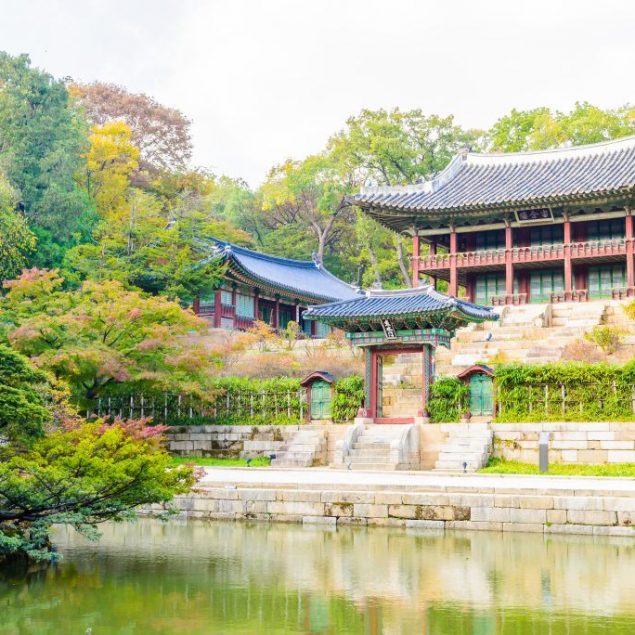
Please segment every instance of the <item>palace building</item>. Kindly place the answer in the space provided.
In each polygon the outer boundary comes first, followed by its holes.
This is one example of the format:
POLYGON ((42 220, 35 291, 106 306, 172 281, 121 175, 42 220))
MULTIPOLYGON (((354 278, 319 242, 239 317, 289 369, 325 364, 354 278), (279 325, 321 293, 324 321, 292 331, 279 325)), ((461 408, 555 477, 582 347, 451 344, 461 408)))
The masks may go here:
POLYGON ((286 328, 290 321, 296 321, 307 336, 324 337, 331 330, 328 325, 303 319, 304 312, 313 305, 354 298, 359 290, 344 282, 326 270, 322 264, 311 261, 300 261, 260 253, 226 242, 216 241, 210 257, 222 259, 226 266, 222 285, 211 296, 195 300, 193 308, 196 313, 208 319, 213 327, 219 328, 245 330, 257 320, 263 321, 278 330, 286 328))
POLYGON ((501 154, 461 153, 433 180, 414 185, 364 188, 361 193, 346 199, 385 226, 413 238, 413 284, 417 287, 422 276, 435 280, 447 280, 450 296, 462 295, 472 302, 488 305, 585 301, 593 299, 635 296, 634 241, 632 207, 635 196, 635 136, 614 141, 549 151, 501 154))

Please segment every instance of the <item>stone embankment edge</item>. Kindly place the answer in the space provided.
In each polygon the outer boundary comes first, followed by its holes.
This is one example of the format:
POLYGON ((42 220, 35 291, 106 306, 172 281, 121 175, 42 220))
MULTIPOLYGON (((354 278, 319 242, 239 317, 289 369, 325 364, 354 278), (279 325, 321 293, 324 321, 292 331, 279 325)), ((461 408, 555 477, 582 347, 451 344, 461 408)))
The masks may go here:
MULTIPOLYGON (((189 494, 177 497, 172 504, 186 519, 258 521, 316 524, 331 526, 383 526, 415 529, 513 531, 552 534, 585 534, 635 537, 635 497, 617 492, 578 491, 541 488, 520 491, 504 487, 485 488, 478 492, 467 492, 458 487, 428 487, 420 491, 395 487, 351 487, 296 485, 266 485, 258 486, 227 483, 198 487, 189 494)), ((145 516, 163 511, 163 506, 153 505, 139 511, 145 516)))

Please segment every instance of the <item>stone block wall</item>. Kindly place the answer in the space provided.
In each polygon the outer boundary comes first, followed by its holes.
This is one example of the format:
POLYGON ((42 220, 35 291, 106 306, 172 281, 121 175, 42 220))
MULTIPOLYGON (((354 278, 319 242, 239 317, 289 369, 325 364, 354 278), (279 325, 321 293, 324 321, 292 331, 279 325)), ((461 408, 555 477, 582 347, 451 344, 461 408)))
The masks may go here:
POLYGON ((554 463, 591 464, 635 462, 635 423, 611 423, 607 422, 587 423, 556 423, 545 423, 492 424, 494 435, 494 456, 529 463, 538 463, 538 445, 539 435, 543 432, 549 433, 549 461, 554 463))
MULTIPOLYGON (((502 478, 500 487, 487 487, 480 491, 458 491, 458 486, 442 491, 385 490, 372 486, 349 490, 331 489, 327 486, 300 489, 269 485, 260 487, 241 486, 205 487, 187 495, 176 497, 172 503, 188 518, 238 520, 256 520, 331 525, 395 526, 416 529, 516 531, 543 533, 562 533, 625 536, 635 539, 635 499, 629 492, 597 491, 591 496, 573 490, 565 491, 555 486, 551 492, 548 488, 519 490, 510 488, 502 478)), ((152 514, 163 509, 155 504, 144 509, 141 513, 152 514)))
POLYGON ((277 453, 300 429, 324 429, 328 431, 327 435, 328 443, 327 450, 330 463, 334 457, 336 441, 343 437, 346 426, 327 425, 321 426, 306 425, 236 426, 216 425, 194 426, 176 426, 167 431, 168 451, 177 456, 213 457, 217 458, 253 458, 277 453))

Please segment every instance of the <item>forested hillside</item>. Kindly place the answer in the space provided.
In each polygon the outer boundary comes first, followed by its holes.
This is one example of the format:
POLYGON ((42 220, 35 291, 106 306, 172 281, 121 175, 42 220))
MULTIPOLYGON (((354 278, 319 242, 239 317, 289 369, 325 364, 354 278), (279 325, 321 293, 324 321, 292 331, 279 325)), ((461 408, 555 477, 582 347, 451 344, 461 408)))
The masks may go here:
POLYGON ((486 130, 465 130, 454 119, 418 110, 363 111, 349 120, 325 142, 322 152, 308 157, 282 158, 256 190, 244 183, 191 164, 192 141, 188 115, 115 85, 96 82, 82 86, 33 67, 27 56, 13 57, 0 52, 0 279, 14 279, 23 268, 57 268, 70 290, 85 280, 118 281, 125 288, 169 297, 187 306, 195 295, 208 293, 219 278, 215 264, 204 260, 208 252, 206 237, 217 237, 279 255, 307 259, 315 252, 335 274, 350 281, 396 287, 409 284, 409 243, 351 209, 339 206, 343 196, 365 183, 386 184, 412 183, 439 173, 458 150, 467 145, 478 151, 511 151, 542 149, 595 142, 635 133, 635 108, 628 105, 604 111, 588 103, 579 103, 569 112, 555 112, 546 107, 509 113, 486 130))

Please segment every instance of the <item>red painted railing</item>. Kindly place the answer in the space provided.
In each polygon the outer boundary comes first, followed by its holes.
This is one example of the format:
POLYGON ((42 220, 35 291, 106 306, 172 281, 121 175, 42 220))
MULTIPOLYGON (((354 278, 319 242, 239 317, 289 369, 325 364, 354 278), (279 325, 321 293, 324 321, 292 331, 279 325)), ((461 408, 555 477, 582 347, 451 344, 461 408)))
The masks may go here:
MULTIPOLYGON (((563 260, 565 256, 565 244, 555 244, 538 246, 516 247, 512 248, 512 264, 519 264, 531 262, 543 262, 557 260, 563 260)), ((583 258, 588 258, 626 254, 626 244, 624 239, 619 240, 572 243, 569 245, 572 259, 583 258)), ((456 254, 456 268, 477 267, 505 264, 505 249, 495 249, 482 251, 460 252, 456 254)), ((450 268, 450 253, 421 256, 420 261, 420 271, 442 270, 450 268)))
POLYGON ((626 255, 626 245, 625 240, 615 240, 613 241, 597 241, 581 243, 571 243, 571 258, 578 258, 597 257, 611 255, 626 255))

